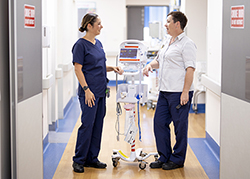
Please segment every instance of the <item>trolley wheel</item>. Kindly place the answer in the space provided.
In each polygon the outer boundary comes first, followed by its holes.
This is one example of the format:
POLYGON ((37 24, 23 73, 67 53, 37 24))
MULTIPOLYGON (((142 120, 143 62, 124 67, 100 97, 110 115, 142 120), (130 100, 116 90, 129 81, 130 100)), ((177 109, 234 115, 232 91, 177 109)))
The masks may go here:
POLYGON ((155 106, 153 103, 151 108, 154 110, 156 106, 155 106))
POLYGON ((139 162, 139 167, 142 171, 143 170, 146 168, 146 163, 141 162, 140 164, 139 162))
POLYGON ((148 100, 147 103, 147 110, 151 109, 152 107, 152 102, 153 104, 152 100, 148 100))

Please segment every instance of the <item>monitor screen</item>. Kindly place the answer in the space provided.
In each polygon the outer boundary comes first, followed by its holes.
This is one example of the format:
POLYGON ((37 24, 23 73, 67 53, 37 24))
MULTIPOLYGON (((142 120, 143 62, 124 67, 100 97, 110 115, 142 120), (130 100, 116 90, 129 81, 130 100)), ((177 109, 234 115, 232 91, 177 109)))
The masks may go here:
POLYGON ((137 49, 130 49, 124 48, 120 50, 120 58, 137 58, 137 49))

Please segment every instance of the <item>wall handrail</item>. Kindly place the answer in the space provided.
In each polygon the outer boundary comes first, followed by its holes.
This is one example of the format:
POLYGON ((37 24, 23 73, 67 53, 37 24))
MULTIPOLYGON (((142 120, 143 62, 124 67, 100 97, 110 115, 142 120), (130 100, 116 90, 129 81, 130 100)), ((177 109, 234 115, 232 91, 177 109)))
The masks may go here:
POLYGON ((73 66, 72 62, 70 62, 63 64, 59 64, 58 67, 63 69, 63 72, 67 72, 70 71, 73 67, 73 66))
POLYGON ((208 76, 206 74, 202 74, 201 77, 201 81, 202 85, 206 86, 205 87, 213 92, 220 97, 221 95, 221 84, 212 79, 208 76))
POLYGON ((43 89, 46 90, 50 88, 54 83, 54 81, 53 74, 48 75, 46 78, 43 78, 43 89))

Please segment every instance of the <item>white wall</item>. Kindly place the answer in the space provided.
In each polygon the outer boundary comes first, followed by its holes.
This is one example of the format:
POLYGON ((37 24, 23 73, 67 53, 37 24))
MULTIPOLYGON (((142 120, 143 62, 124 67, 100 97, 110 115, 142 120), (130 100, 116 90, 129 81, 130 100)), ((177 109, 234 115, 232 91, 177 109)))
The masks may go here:
POLYGON ((249 165, 250 155, 250 144, 249 146, 250 138, 249 128, 250 124, 250 103, 231 96, 224 93, 222 93, 221 98, 221 106, 222 115, 221 126, 223 126, 221 129, 221 142, 220 165, 220 178, 223 179, 239 178, 240 179, 248 179, 250 175, 249 165))
POLYGON ((48 130, 48 126, 53 123, 57 121, 59 117, 58 112, 58 103, 62 104, 60 109, 63 114, 63 109, 67 104, 73 95, 74 94, 73 83, 73 67, 71 63, 72 59, 71 50, 74 43, 77 39, 77 15, 76 6, 74 1, 60 0, 42 0, 43 13, 42 22, 43 26, 48 26, 50 30, 50 46, 46 48, 43 48, 43 79, 45 79, 50 75, 52 75, 52 82, 51 86, 47 89, 43 89, 43 138, 47 136, 48 130), (58 83, 58 79, 56 77, 56 71, 59 67, 63 68, 64 72, 60 80, 64 82, 62 83, 58 83), (60 95, 58 98, 58 93, 60 95), (57 85, 61 84, 61 86, 57 85))
POLYGON ((56 41, 57 51, 56 56, 57 68, 62 68, 64 72, 63 75, 63 82, 61 86, 58 86, 58 90, 63 90, 62 96, 58 96, 58 103, 63 103, 62 107, 65 108, 70 99, 73 95, 74 94, 72 86, 73 86, 73 80, 74 72, 72 62, 72 52, 71 52, 73 44, 76 42, 77 38, 78 27, 77 16, 77 11, 76 4, 74 1, 62 0, 57 0, 57 14, 56 41))
POLYGON ((222 44, 222 0, 208 0, 208 5, 207 34, 207 53, 208 63, 207 70, 208 76, 219 83, 221 83, 221 64, 222 44))
POLYGON ((61 90, 63 89, 63 108, 65 108, 65 107, 73 95, 73 87, 72 89, 73 83, 73 74, 74 76, 73 67, 70 71, 64 72, 63 81, 63 85, 62 89, 58 89, 61 90))
POLYGON ((42 122, 42 93, 33 96, 28 99, 18 103, 17 106, 17 115, 18 117, 16 121, 16 156, 17 174, 18 178, 23 179, 30 178, 43 179, 43 159, 42 152, 43 154, 42 148, 43 150, 42 143, 42 126, 41 128, 42 122))
POLYGON ((220 101, 221 97, 217 95, 212 91, 208 89, 206 91, 206 97, 207 95, 206 102, 206 115, 205 113, 206 119, 205 123, 206 128, 206 132, 213 138, 216 143, 220 146, 220 127, 221 119, 220 121, 221 106, 220 101))
POLYGON ((77 14, 76 3, 72 0, 71 1, 67 0, 57 0, 57 16, 56 20, 57 24, 56 30, 57 52, 56 56, 57 54, 56 62, 57 60, 57 65, 62 64, 66 64, 72 61, 72 55, 71 51, 73 45, 77 39, 78 26, 77 21, 77 14))
MULTIPOLYGON (((49 41, 51 46, 47 47, 43 47, 43 69, 42 67, 43 72, 42 77, 44 82, 50 75, 52 75, 52 78, 55 78, 55 54, 56 50, 55 45, 55 40, 53 39, 55 32, 54 30, 55 26, 55 12, 54 8, 56 7, 55 1, 43 0, 42 1, 42 26, 48 28, 49 28, 47 36, 51 37, 49 41)), ((48 126, 54 122, 55 122, 55 89, 54 91, 55 86, 52 82, 49 88, 44 88, 43 91, 43 138, 45 137, 48 132, 49 128, 48 126)), ((56 81, 54 80, 52 79, 52 81, 56 81)))
POLYGON ((197 47, 197 61, 205 61, 207 60, 206 53, 206 37, 207 17, 207 0, 186 0, 185 13, 188 19, 187 28, 186 30, 187 36, 191 38, 195 43, 197 47))
MULTIPOLYGON (((206 52, 207 48, 206 40, 207 18, 207 0, 184 0, 186 1, 182 1, 182 5, 181 9, 186 15, 188 19, 187 27, 186 27, 185 31, 188 37, 192 39, 196 45, 197 47, 197 59, 196 57, 197 67, 194 76, 194 85, 195 89, 200 90, 204 89, 200 87, 200 83, 198 79, 199 76, 198 76, 201 71, 203 71, 202 69, 203 63, 206 64, 207 58, 206 52)), ((198 103, 200 103, 204 104, 205 102, 205 93, 201 93, 198 97, 198 103)))
MULTIPOLYGON (((207 31, 207 76, 211 79, 221 84, 221 62, 222 56, 221 58, 222 48, 222 0, 208 0, 207 31)), ((220 105, 221 97, 214 93, 209 89, 207 89, 206 96, 206 130, 209 134, 217 143, 220 147, 220 113, 221 109, 220 105)))

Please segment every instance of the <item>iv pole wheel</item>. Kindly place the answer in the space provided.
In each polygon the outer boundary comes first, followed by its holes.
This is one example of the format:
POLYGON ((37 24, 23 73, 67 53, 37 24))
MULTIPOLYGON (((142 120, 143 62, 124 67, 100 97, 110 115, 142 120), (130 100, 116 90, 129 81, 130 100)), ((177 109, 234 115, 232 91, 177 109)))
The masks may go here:
POLYGON ((118 163, 120 162, 118 160, 120 159, 114 158, 112 158, 113 166, 116 167, 117 167, 118 163))
POLYGON ((146 163, 142 162, 140 164, 139 162, 139 167, 142 171, 143 170, 146 168, 146 163))
POLYGON ((140 156, 142 157, 144 157, 148 154, 141 151, 140 156))
POLYGON ((156 162, 158 159, 158 155, 157 154, 155 155, 154 156, 156 162))

